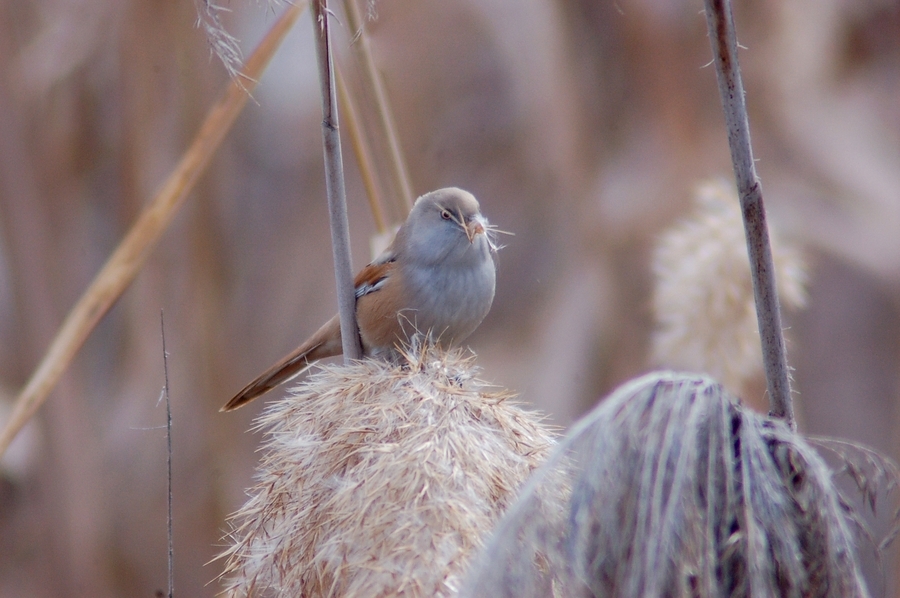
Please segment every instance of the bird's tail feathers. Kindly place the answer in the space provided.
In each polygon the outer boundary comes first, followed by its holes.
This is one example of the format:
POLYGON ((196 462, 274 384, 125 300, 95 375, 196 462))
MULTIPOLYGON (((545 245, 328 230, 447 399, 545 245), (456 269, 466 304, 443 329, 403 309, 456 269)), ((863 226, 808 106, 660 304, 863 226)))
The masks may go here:
POLYGON ((340 324, 337 315, 323 326, 311 337, 289 354, 257 377, 240 391, 219 410, 223 412, 232 411, 241 407, 278 386, 298 376, 317 360, 341 354, 340 324))

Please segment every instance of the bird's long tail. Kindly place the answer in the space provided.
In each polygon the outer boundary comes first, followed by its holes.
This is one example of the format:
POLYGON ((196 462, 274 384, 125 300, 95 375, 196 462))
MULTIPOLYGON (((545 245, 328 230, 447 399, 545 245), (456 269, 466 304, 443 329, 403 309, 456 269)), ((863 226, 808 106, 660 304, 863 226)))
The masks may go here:
POLYGON ((299 375, 317 360, 341 354, 342 352, 339 317, 335 316, 324 325, 313 335, 293 351, 268 369, 247 385, 222 407, 220 411, 225 412, 232 411, 241 407, 278 386, 299 375))

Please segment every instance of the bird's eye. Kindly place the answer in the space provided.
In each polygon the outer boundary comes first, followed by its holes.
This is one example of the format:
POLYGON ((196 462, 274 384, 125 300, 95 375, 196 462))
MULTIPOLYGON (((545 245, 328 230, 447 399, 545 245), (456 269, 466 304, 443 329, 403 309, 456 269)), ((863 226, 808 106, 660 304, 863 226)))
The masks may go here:
POLYGON ((441 211, 441 218, 445 220, 450 220, 452 217, 451 213, 447 210, 445 209, 441 211))

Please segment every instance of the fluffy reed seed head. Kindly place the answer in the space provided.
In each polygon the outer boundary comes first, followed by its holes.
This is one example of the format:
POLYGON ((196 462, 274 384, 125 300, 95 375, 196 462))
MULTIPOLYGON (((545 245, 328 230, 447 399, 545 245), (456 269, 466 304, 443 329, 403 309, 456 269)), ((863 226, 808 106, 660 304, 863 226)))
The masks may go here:
POLYGON ((742 407, 721 385, 707 377, 662 372, 650 374, 625 384, 573 428, 523 490, 517 502, 500 523, 486 550, 476 558, 460 595, 469 597, 620 596, 692 597, 697 596, 813 596, 846 597, 868 595, 857 564, 851 530, 856 521, 832 483, 831 474, 814 449, 780 421, 768 419, 742 407), (558 511, 559 488, 571 487, 571 495, 563 510, 558 511))
MULTIPOLYGON (((722 180, 703 182, 696 191, 694 213, 687 219, 675 225, 660 237, 653 259, 655 282, 653 305, 657 326, 653 339, 653 361, 660 366, 709 374, 738 394, 746 382, 762 372, 762 359, 747 248, 739 200, 733 187, 722 180)), ((806 270, 798 251, 779 242, 773 231, 771 237, 779 296, 783 306, 798 308, 805 303, 806 270)))
POLYGON ((263 455, 249 500, 232 518, 231 546, 226 550, 225 585, 227 595, 326 596, 453 596, 473 553, 477 551, 528 475, 545 460, 555 441, 539 416, 515 406, 506 392, 496 392, 475 378, 473 363, 459 352, 444 353, 434 348, 423 348, 406 353, 400 366, 367 359, 351 365, 323 367, 293 390, 287 398, 271 404, 257 422, 266 432, 263 455))
POLYGON ((221 61, 229 76, 233 78, 238 75, 243 63, 243 59, 239 40, 230 34, 221 23, 220 14, 224 11, 230 11, 230 9, 219 5, 209 0, 194 0, 197 15, 196 28, 202 28, 207 38, 211 53, 215 54, 221 61))

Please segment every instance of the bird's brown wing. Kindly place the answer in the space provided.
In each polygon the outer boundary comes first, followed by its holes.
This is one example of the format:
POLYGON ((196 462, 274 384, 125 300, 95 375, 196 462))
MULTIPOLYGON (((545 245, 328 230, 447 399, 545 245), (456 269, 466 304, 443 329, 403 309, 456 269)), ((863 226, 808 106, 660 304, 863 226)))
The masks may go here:
POLYGON ((356 276, 354 280, 355 288, 355 292, 357 299, 363 296, 376 291, 380 289, 387 281, 395 267, 396 261, 393 254, 383 254, 378 260, 374 261, 363 268, 356 276))

